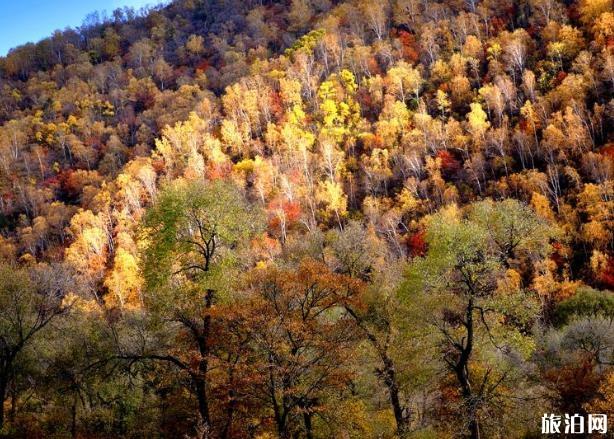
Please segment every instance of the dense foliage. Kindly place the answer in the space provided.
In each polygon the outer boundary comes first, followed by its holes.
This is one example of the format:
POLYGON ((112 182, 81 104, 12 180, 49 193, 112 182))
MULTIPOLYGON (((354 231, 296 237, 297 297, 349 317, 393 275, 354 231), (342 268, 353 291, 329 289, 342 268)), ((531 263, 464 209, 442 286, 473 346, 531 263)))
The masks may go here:
POLYGON ((17 438, 193 437, 198 438, 520 438, 538 434, 542 413, 611 413, 614 399, 614 94, 614 14, 612 0, 384 0, 177 0, 139 11, 124 8, 107 15, 91 14, 80 28, 61 31, 38 43, 18 47, 0 60, 0 402, 0 434, 17 438))

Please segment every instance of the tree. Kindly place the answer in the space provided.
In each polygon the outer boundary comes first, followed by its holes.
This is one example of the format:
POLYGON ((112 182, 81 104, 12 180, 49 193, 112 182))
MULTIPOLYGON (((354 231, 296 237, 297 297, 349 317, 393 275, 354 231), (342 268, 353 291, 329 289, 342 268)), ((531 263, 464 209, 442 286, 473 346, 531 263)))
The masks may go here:
POLYGON ((400 339, 406 334, 399 334, 399 327, 407 324, 398 311, 400 305, 395 294, 397 283, 393 281, 399 263, 391 255, 387 255, 381 241, 366 230, 359 223, 351 222, 341 231, 335 230, 326 235, 327 247, 325 251, 327 264, 337 272, 366 282, 365 291, 358 300, 344 301, 343 306, 347 313, 354 321, 358 330, 367 340, 371 346, 378 361, 375 373, 378 379, 386 388, 396 424, 396 431, 401 437, 409 431, 412 414, 403 397, 403 384, 399 365, 403 360, 407 360, 413 352, 402 351, 399 355, 400 339))
POLYGON ((478 144, 483 142, 485 133, 490 126, 490 122, 489 122, 486 114, 479 103, 474 103, 470 104, 471 110, 467 115, 469 130, 478 144))
POLYGON ((167 63, 163 57, 159 57, 155 62, 153 66, 153 76, 159 81, 161 90, 164 91, 166 85, 171 79, 173 75, 173 70, 171 66, 167 63))
POLYGON ((586 24, 590 24, 603 13, 612 11, 612 0, 583 0, 579 2, 579 11, 581 16, 581 20, 586 24))
POLYGON ((30 269, 14 267, 3 263, 0 267, 0 429, 4 428, 4 403, 7 397, 8 386, 16 371, 16 366, 23 351, 30 347, 34 338, 42 331, 49 327, 51 322, 58 317, 67 313, 69 306, 63 300, 67 292, 68 280, 68 273, 60 266, 38 265, 30 269))
POLYGON ((453 207, 439 212, 429 220, 427 234, 428 251, 425 257, 416 259, 412 264, 404 293, 408 300, 422 301, 424 314, 431 313, 430 322, 440 335, 443 362, 455 378, 462 398, 462 413, 466 416, 468 437, 479 439, 483 430, 481 414, 487 404, 496 401, 498 388, 505 385, 512 374, 509 362, 515 355, 526 356, 531 345, 520 336, 537 316, 538 304, 534 296, 524 289, 517 275, 509 270, 511 253, 504 249, 512 249, 512 253, 527 252, 534 257, 542 257, 548 250, 549 231, 526 237, 507 216, 527 220, 526 229, 530 229, 532 224, 544 224, 531 211, 516 201, 507 200, 500 203, 487 201, 475 204, 462 213, 453 207), (517 323, 504 325, 503 320, 517 323), (508 215, 498 213, 501 207, 508 215), (498 354, 488 353, 493 347, 498 354))
POLYGON ((413 68, 404 61, 401 61, 387 71, 386 81, 388 92, 391 93, 402 102, 406 102, 407 98, 412 95, 416 102, 418 102, 420 90, 424 81, 419 71, 413 68))
POLYGON ((331 393, 347 391, 351 373, 346 365, 350 360, 352 345, 356 338, 355 328, 343 311, 343 304, 357 299, 361 289, 361 283, 346 276, 330 273, 324 264, 311 260, 303 260, 296 269, 282 269, 273 266, 252 271, 248 279, 248 290, 252 296, 246 326, 251 333, 255 349, 260 359, 256 366, 258 379, 255 394, 266 400, 271 409, 278 436, 283 439, 294 437, 301 432, 309 439, 315 438, 314 417, 333 409, 326 405, 331 393))
POLYGON ((246 202, 232 183, 223 181, 206 182, 178 180, 162 190, 154 206, 146 214, 143 223, 143 241, 145 248, 142 257, 142 268, 145 281, 145 304, 154 317, 162 323, 162 331, 173 331, 174 324, 179 324, 192 346, 196 346, 197 354, 193 362, 180 355, 173 355, 174 349, 164 352, 122 353, 124 357, 131 358, 161 360, 173 364, 190 377, 193 391, 197 399, 200 416, 206 430, 212 430, 210 390, 210 373, 214 342, 212 330, 215 303, 222 299, 239 248, 245 245, 247 239, 258 231, 258 215, 246 202))

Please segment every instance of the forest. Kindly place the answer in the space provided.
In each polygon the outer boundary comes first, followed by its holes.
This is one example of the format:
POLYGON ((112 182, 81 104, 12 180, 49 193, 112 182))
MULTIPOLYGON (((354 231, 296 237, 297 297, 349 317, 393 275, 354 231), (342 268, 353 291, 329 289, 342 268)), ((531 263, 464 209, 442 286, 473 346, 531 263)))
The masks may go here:
POLYGON ((42 41, 17 47, 0 59, 0 438, 370 439, 538 438, 543 414, 609 414, 614 419, 614 13, 613 0, 174 0, 155 6, 90 14, 79 28, 57 31, 42 41))

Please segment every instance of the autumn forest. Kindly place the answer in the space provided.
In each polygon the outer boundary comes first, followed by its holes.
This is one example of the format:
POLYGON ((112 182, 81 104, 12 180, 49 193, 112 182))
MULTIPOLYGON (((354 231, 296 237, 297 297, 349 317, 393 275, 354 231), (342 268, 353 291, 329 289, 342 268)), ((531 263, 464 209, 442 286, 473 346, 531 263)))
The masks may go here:
POLYGON ((0 438, 361 439, 538 438, 542 414, 609 414, 614 419, 614 14, 613 0, 176 0, 138 10, 127 8, 89 15, 80 26, 16 48, 0 59, 0 438))

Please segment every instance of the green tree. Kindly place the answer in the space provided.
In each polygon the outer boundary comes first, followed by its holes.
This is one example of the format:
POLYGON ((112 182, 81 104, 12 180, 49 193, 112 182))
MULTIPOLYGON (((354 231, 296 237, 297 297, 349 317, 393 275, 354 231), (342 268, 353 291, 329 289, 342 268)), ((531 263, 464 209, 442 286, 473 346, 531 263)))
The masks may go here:
POLYGON ((21 353, 32 345, 32 341, 57 317, 67 312, 68 308, 63 302, 63 298, 66 293, 68 275, 58 266, 39 265, 28 269, 2 264, 0 268, 0 429, 4 428, 4 401, 6 400, 8 387, 16 371, 21 353))
POLYGON ((158 346, 151 351, 126 356, 170 362, 189 375, 195 395, 198 401, 199 412, 205 431, 211 429, 209 377, 214 339, 222 340, 221 334, 212 334, 213 307, 228 289, 233 270, 237 266, 239 250, 249 242, 249 237, 258 231, 258 213, 245 201, 238 188, 228 181, 203 182, 179 180, 163 189, 152 209, 147 212, 143 222, 143 242, 142 269, 146 285, 145 304, 152 317, 159 322, 159 330, 164 334, 172 333, 178 324, 197 351, 196 360, 190 361, 193 356, 180 352, 170 343, 166 351, 158 346))
POLYGON ((455 378, 462 400, 462 413, 467 421, 468 438, 477 439, 481 437, 483 410, 497 401, 499 388, 508 386, 514 375, 511 358, 527 358, 532 348, 532 340, 526 335, 539 313, 539 303, 535 295, 525 289, 518 274, 508 268, 514 256, 522 252, 536 258, 543 257, 548 251, 551 232, 531 210, 517 201, 507 200, 502 202, 486 201, 472 205, 462 212, 455 207, 442 210, 429 219, 426 239, 429 249, 426 255, 413 261, 403 293, 407 301, 418 307, 429 321, 443 353, 442 360, 446 368, 455 378))

